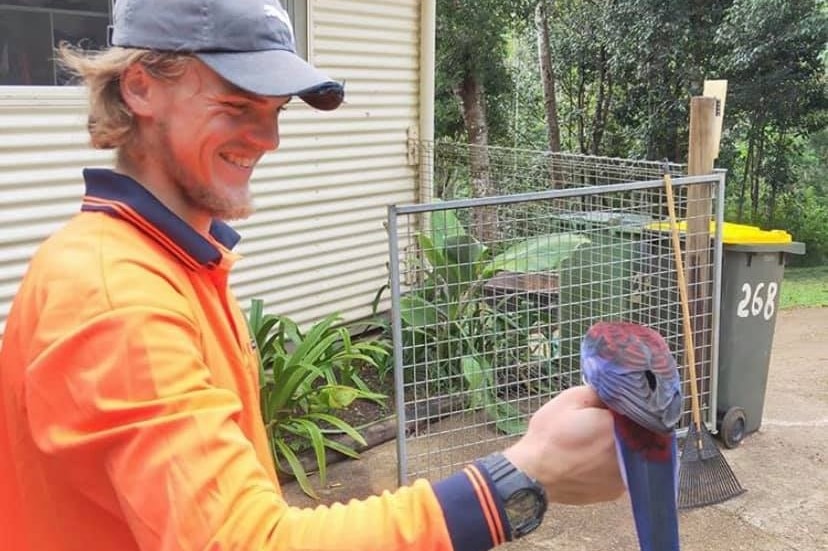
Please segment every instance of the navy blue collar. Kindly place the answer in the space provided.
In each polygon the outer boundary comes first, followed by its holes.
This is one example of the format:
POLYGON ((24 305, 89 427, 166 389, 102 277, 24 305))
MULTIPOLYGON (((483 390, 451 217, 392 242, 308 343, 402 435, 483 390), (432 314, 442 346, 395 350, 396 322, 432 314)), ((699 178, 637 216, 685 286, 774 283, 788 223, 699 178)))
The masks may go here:
MULTIPOLYGON (((207 266, 217 265, 222 256, 221 251, 212 243, 163 204, 143 186, 132 178, 108 169, 84 169, 83 174, 86 186, 86 196, 82 207, 82 211, 102 211, 129 221, 177 255, 183 251, 199 264, 207 266), (147 224, 168 239, 160 238, 147 229, 147 224), (173 248, 167 239, 177 246, 173 248)), ((240 238, 239 234, 223 221, 213 220, 210 230, 211 236, 227 249, 232 249, 238 242, 240 238)))

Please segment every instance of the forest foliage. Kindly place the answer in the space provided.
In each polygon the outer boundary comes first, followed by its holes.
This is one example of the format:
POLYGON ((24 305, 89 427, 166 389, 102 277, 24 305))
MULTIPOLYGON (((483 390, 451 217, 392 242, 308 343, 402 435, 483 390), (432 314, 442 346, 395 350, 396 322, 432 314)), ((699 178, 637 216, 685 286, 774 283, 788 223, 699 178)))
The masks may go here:
POLYGON ((702 94, 705 79, 728 79, 728 92, 718 167, 727 169, 727 219, 769 228, 785 228, 808 246, 808 255, 798 261, 817 265, 828 261, 828 4, 825 0, 690 0, 438 0, 436 138, 485 145, 557 150, 614 157, 686 162, 690 97, 702 94))

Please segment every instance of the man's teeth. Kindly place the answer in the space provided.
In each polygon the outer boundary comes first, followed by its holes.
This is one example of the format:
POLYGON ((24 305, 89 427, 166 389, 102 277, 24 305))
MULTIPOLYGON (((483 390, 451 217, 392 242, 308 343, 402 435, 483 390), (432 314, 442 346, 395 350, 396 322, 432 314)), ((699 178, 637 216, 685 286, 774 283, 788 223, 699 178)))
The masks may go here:
POLYGON ((225 160, 242 168, 248 169, 253 167, 256 163, 256 159, 252 158, 246 158, 228 154, 224 154, 223 157, 225 160))

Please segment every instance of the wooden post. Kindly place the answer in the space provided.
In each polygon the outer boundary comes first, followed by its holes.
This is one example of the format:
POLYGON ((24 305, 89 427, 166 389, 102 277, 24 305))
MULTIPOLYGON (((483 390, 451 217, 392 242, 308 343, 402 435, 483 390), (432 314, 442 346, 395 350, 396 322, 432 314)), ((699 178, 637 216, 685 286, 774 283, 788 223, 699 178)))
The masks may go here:
MULTIPOLYGON (((699 377, 698 385, 699 393, 709 392, 709 366, 712 359, 712 325, 709 314, 712 310, 712 255, 709 226, 713 213, 713 185, 688 185, 686 193, 686 211, 685 266, 690 311, 695 348, 696 370, 699 377)), ((704 175, 713 173, 714 162, 718 154, 717 139, 717 100, 713 97, 692 97, 691 101, 688 161, 688 175, 704 175)), ((686 397, 689 393, 687 381, 684 388, 686 397)), ((685 351, 685 366, 688 359, 685 351)), ((716 404, 708 404, 714 409, 716 404)))
POLYGON ((704 80, 704 90, 702 95, 705 97, 713 97, 717 100, 714 136, 711 144, 713 159, 718 158, 720 147, 720 140, 723 123, 725 108, 727 88, 728 80, 704 80))

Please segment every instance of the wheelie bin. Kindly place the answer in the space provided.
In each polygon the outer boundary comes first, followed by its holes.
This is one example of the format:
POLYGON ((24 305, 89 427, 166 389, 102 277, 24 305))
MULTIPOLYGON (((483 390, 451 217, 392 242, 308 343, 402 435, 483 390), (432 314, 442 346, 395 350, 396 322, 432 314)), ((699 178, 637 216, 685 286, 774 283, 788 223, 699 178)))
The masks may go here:
POLYGON ((756 227, 725 223, 722 234, 723 254, 719 352, 718 356, 717 413, 718 436, 727 447, 737 447, 745 435, 759 430, 762 420, 769 365, 784 269, 788 254, 804 254, 805 247, 803 243, 793 241, 791 235, 781 230, 763 231, 756 227))

